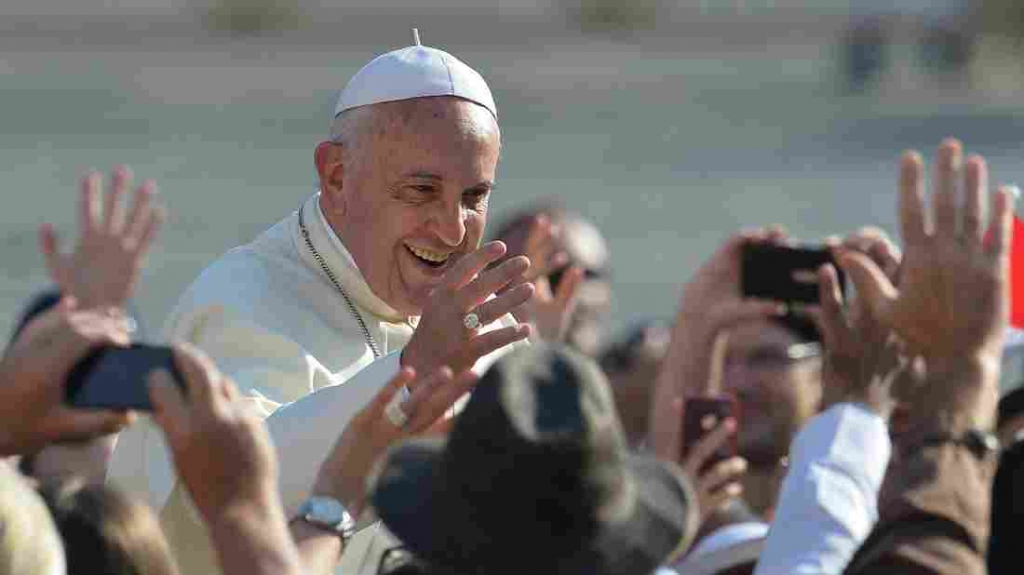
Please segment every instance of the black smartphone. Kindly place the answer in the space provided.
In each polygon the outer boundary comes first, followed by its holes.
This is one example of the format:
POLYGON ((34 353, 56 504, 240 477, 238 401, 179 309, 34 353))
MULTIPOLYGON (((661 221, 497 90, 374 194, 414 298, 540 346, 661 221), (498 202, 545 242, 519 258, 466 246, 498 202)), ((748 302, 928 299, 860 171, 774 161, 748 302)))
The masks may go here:
POLYGON ((817 273, 818 269, 825 264, 832 264, 836 270, 841 291, 845 295, 845 276, 836 263, 831 251, 822 246, 789 246, 761 243, 749 243, 744 246, 742 257, 742 289, 744 296, 800 304, 819 304, 817 273))
MULTIPOLYGON (((695 444, 699 442, 702 438, 715 429, 726 419, 733 418, 739 423, 740 416, 738 402, 730 394, 720 396, 699 396, 686 398, 683 421, 683 443, 681 453, 682 458, 686 457, 695 444)), ((705 469, 721 461, 737 455, 737 433, 734 432, 724 444, 718 448, 714 454, 704 465, 705 469)))
POLYGON ((152 410, 148 390, 148 375, 155 370, 163 369, 169 372, 176 383, 184 390, 183 379, 175 364, 173 351, 170 347, 134 344, 127 348, 106 347, 98 349, 76 364, 68 376, 65 391, 65 402, 75 407, 126 410, 152 410))

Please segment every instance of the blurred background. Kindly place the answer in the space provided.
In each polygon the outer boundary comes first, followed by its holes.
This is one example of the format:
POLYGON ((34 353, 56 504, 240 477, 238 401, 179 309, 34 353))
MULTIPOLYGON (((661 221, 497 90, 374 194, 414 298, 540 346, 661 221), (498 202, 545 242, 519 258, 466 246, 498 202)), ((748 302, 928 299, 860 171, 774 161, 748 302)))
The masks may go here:
POLYGON ((35 240, 38 223, 55 222, 68 242, 75 234, 77 178, 86 168, 130 164, 139 178, 156 178, 171 216, 151 254, 136 303, 152 335, 180 293, 202 268, 223 251, 248 240, 291 211, 314 189, 313 148, 325 136, 335 93, 361 65, 377 54, 412 43, 410 28, 418 27, 425 44, 448 50, 479 70, 491 84, 500 108, 504 148, 491 222, 534 199, 555 196, 597 223, 610 241, 615 292, 614 321, 619 329, 637 318, 672 315, 681 282, 723 237, 739 227, 778 222, 808 240, 875 222, 893 232, 895 158, 907 146, 931 151, 944 135, 956 135, 991 161, 995 183, 1023 180, 1024 77, 1018 33, 1024 10, 1019 0, 701 0, 96 0, 0 0, 0 262, 0 331, 9 332, 17 308, 47 280, 35 240))

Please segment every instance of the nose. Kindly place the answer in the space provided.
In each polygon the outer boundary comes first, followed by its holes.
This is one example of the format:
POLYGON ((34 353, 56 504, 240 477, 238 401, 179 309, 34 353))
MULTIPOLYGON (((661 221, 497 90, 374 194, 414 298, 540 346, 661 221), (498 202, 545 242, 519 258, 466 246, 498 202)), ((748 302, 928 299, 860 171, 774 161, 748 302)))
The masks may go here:
POLYGON ((465 211, 461 203, 453 205, 444 205, 439 207, 434 215, 434 226, 436 234, 446 246, 453 247, 457 247, 462 244, 466 234, 465 211))

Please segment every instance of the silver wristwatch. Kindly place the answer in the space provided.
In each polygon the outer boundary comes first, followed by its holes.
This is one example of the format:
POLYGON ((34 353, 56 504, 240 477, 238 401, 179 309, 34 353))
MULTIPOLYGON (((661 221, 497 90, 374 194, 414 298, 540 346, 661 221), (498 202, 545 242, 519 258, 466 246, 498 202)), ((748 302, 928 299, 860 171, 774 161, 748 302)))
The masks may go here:
POLYGON ((317 528, 329 531, 341 537, 343 544, 348 542, 355 533, 356 523, 343 504, 338 500, 330 497, 318 496, 310 496, 299 508, 297 518, 317 528))

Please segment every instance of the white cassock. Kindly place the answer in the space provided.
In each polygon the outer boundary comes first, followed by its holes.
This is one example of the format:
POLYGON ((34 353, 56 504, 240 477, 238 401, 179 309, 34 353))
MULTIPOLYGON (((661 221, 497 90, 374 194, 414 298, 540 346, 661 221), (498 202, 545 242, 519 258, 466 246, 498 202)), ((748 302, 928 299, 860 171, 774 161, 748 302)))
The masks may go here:
MULTIPOLYGON (((418 318, 400 315, 371 291, 345 247, 323 217, 316 194, 304 203, 304 221, 313 244, 349 296, 383 355, 376 359, 355 316, 313 256, 300 232, 296 211, 247 245, 233 249, 208 267, 185 292, 169 320, 168 339, 191 342, 209 354, 224 373, 232 377, 260 415, 265 417, 280 459, 282 499, 290 517, 306 497, 321 463, 348 421, 399 371, 399 353, 412 336, 418 318)), ((189 575, 220 573, 205 530, 182 485, 178 483, 160 430, 147 419, 120 434, 107 479, 147 499, 160 514, 162 524, 183 572, 189 575)), ((352 575, 375 573, 381 552, 398 543, 377 523, 361 531, 347 546, 337 573, 352 575)), ((478 372, 515 346, 508 346, 481 359, 473 369, 478 372)), ((515 323, 510 315, 484 328, 494 329, 515 323)))

